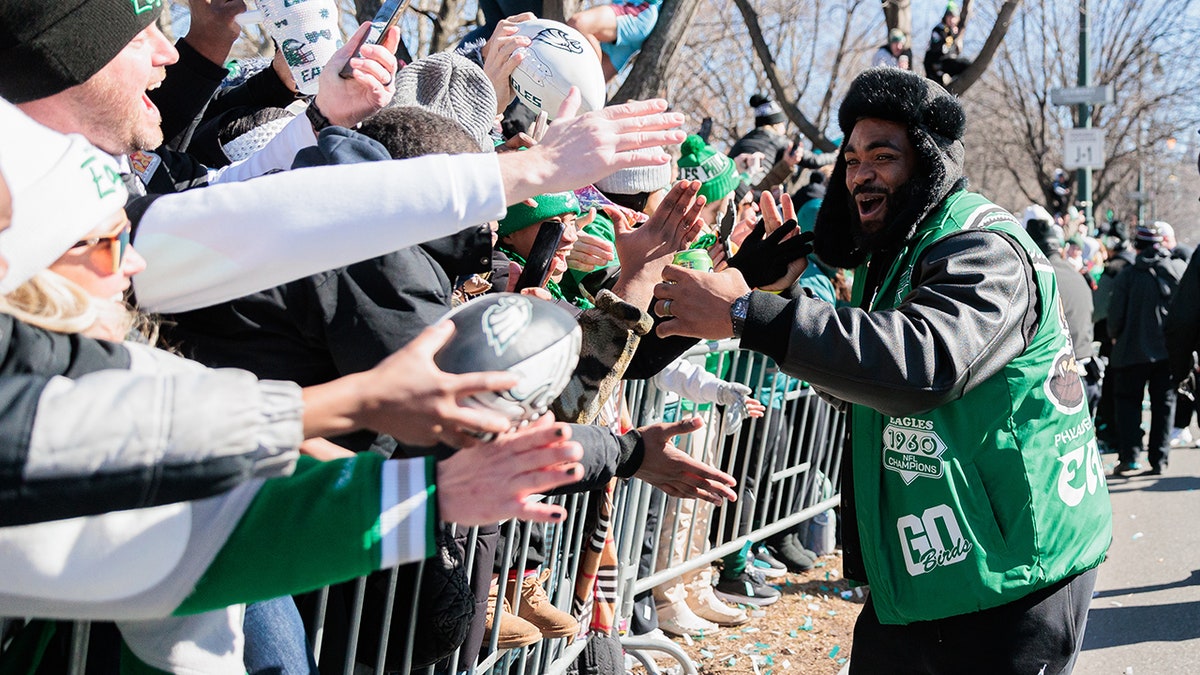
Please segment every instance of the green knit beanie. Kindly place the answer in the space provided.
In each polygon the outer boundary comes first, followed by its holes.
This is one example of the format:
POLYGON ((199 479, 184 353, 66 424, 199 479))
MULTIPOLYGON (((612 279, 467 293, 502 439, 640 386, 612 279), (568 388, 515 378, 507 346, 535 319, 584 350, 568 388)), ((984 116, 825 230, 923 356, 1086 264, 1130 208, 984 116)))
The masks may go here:
POLYGON ((733 162, 729 157, 713 150, 698 135, 689 135, 682 145, 678 163, 680 180, 699 180, 702 184, 699 194, 705 197, 709 203, 721 200, 734 191, 740 181, 733 162))
POLYGON ((531 207, 524 203, 520 203, 509 206, 505 217, 499 221, 498 235, 502 237, 543 222, 554 217, 569 213, 578 216, 582 213, 578 199, 572 191, 546 194, 535 197, 537 207, 531 207))

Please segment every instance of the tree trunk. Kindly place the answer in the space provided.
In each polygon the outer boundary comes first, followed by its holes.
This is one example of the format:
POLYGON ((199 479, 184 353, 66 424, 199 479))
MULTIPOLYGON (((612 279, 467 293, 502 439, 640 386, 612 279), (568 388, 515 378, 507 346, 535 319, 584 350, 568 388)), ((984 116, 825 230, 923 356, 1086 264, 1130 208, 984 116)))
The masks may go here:
POLYGON ((775 94, 775 98, 781 105, 785 113, 802 134, 813 142, 814 147, 826 152, 834 151, 837 147, 804 115, 786 89, 785 76, 776 65, 770 47, 766 42, 756 12, 748 0, 734 0, 735 4, 742 15, 756 53, 775 94))
POLYGON ((567 19, 579 11, 580 0, 543 0, 540 17, 565 23, 567 19))
POLYGON ((1013 15, 1020 4, 1021 0, 1005 0, 999 11, 995 22, 981 50, 970 66, 959 75, 950 81, 947 90, 956 96, 960 96, 981 77, 986 70, 1008 31, 1013 15))
POLYGON ((610 102, 616 103, 651 98, 661 95, 663 91, 664 74, 669 71, 699 5, 699 0, 663 0, 655 28, 647 38, 629 74, 610 102))
POLYGON ((909 37, 911 45, 912 26, 911 0, 882 0, 881 3, 888 31, 899 28, 909 37))

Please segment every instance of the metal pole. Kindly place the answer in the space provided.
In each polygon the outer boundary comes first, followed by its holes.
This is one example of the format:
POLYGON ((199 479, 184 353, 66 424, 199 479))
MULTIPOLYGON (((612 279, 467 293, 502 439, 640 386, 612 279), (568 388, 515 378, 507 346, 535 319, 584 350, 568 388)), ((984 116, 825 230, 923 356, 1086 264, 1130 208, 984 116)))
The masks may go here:
MULTIPOLYGON (((1078 84, 1081 88, 1091 86, 1091 76, 1088 58, 1088 37, 1090 29, 1090 0, 1079 0, 1079 47, 1078 84)), ((1092 168, 1078 168, 1077 178, 1078 188, 1078 199, 1083 205, 1087 235, 1093 231, 1094 224, 1091 194, 1092 168)), ((1078 106, 1078 119, 1077 128, 1090 128, 1092 124, 1092 104, 1084 103, 1078 106)))

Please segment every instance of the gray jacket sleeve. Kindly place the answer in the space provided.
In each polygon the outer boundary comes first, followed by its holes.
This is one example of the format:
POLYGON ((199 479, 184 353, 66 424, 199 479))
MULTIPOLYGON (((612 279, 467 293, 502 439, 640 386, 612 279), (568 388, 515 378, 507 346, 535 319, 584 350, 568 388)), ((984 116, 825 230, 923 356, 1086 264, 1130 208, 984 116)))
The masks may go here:
POLYGON ((949 236, 929 247, 912 273, 912 291, 896 309, 870 312, 855 308, 837 308, 818 300, 802 297, 789 301, 766 293, 753 294, 741 345, 773 357, 788 374, 803 379, 836 398, 867 406, 893 416, 924 412, 954 400, 995 373, 1025 349, 1036 329, 1037 295, 1032 266, 1020 246, 1004 234, 973 230, 949 236))
POLYGON ((39 331, 3 316, 0 391, 0 526, 25 524, 196 499, 221 493, 251 478, 290 474, 302 436, 300 387, 290 383, 260 381, 245 371, 208 369, 169 354, 139 345, 118 345, 39 331))

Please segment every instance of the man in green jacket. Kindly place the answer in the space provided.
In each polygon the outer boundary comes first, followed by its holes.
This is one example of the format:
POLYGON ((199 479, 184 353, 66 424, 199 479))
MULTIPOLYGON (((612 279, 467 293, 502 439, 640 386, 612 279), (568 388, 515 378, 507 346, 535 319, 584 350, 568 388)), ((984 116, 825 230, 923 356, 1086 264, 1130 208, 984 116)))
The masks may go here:
MULTIPOLYGON (((846 577, 870 584, 871 592, 856 627, 850 673, 959 673, 981 669, 997 673, 1069 673, 1080 648, 1096 572, 1111 540, 1111 510, 1094 434, 1051 267, 1011 214, 967 189, 963 172, 965 115, 958 102, 937 84, 898 69, 868 69, 854 81, 838 113, 845 138, 815 228, 815 254, 836 267, 855 268, 853 306, 840 308, 804 296, 790 300, 749 288, 737 270, 705 275, 671 267, 655 290, 661 334, 716 338, 740 336, 743 346, 769 355, 787 372, 850 406, 852 452, 842 472, 846 577)), ((805 267, 799 260, 788 269, 791 280, 805 267)))

